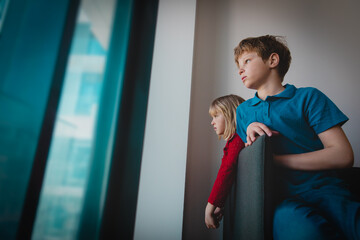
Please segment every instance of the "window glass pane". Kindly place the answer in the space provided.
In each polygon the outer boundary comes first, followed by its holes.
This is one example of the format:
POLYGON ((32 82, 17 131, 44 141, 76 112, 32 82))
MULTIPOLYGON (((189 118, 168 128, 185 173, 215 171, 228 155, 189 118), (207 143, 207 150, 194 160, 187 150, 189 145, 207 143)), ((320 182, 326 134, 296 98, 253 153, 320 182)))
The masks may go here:
POLYGON ((81 3, 74 35, 59 107, 44 180, 33 233, 33 239, 76 239, 89 172, 90 163, 94 139, 94 130, 103 83, 103 79, 105 67, 115 0, 86 0, 81 3))

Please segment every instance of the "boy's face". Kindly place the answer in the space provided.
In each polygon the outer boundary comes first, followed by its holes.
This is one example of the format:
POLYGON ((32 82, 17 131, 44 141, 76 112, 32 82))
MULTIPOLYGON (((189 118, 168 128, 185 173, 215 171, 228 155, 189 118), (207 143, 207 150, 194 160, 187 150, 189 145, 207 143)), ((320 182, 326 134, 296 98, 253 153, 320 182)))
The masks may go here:
POLYGON ((239 56, 238 60, 239 66, 239 72, 242 81, 245 86, 250 89, 254 89, 257 90, 267 81, 270 74, 270 68, 268 63, 269 61, 264 62, 262 58, 255 52, 244 52, 243 54, 239 56))

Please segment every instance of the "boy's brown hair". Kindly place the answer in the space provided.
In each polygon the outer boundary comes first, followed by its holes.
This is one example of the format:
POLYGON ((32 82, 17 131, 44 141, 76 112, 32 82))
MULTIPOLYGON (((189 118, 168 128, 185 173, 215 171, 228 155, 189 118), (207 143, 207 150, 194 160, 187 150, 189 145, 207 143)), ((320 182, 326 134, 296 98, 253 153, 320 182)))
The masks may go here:
MULTIPOLYGON (((211 104, 209 109, 209 113, 211 116, 215 116, 216 114, 220 113, 224 116, 225 120, 225 128, 224 132, 222 136, 225 140, 230 140, 231 138, 234 134, 236 130, 236 109, 241 103, 245 101, 244 99, 239 96, 231 94, 229 95, 223 96, 215 99, 211 104)), ((219 136, 220 140, 221 136, 219 136)))
POLYGON ((235 62, 239 68, 239 64, 238 60, 241 55, 245 52, 253 51, 257 53, 264 61, 268 60, 272 53, 277 53, 280 59, 279 64, 277 68, 280 76, 283 79, 288 70, 290 66, 291 60, 291 55, 286 43, 284 37, 268 35, 257 37, 252 37, 244 39, 235 47, 234 52, 235 62))

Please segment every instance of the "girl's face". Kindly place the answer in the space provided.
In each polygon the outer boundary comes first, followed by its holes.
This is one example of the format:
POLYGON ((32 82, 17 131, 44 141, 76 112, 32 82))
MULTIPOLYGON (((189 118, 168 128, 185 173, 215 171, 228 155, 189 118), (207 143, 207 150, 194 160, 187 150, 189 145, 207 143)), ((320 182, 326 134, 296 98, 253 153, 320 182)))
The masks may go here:
POLYGON ((222 113, 218 112, 216 112, 212 117, 211 125, 213 126, 216 133, 216 134, 220 136, 224 134, 225 128, 225 119, 222 113))

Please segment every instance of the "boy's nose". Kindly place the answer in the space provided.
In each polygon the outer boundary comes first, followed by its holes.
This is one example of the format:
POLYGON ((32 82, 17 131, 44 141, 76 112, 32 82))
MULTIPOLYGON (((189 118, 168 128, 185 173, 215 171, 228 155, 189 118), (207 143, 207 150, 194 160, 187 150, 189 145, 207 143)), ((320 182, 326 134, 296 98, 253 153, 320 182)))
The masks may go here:
POLYGON ((243 75, 241 74, 245 71, 243 69, 239 69, 239 75, 243 75))

